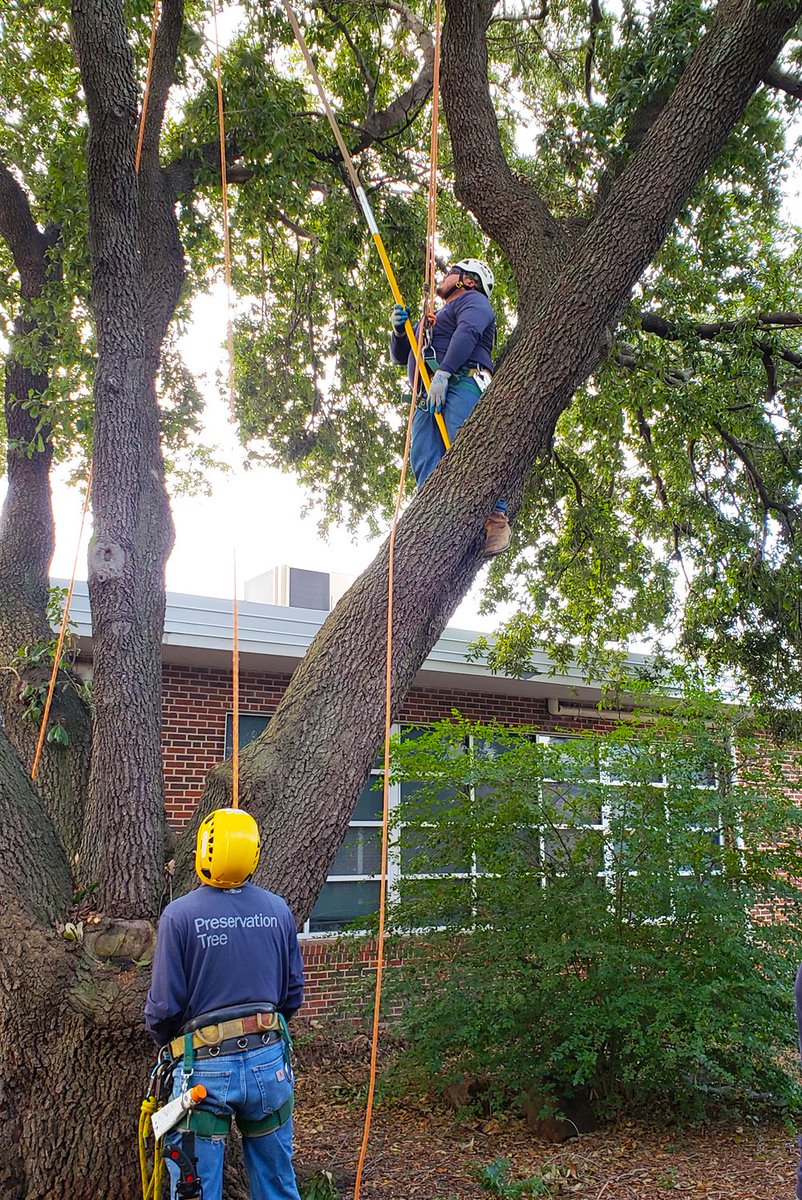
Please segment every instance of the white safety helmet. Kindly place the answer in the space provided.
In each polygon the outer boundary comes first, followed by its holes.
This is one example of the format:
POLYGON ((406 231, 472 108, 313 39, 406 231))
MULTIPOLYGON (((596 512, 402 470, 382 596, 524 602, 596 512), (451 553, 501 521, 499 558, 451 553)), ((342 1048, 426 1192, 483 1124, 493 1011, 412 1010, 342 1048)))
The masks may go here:
POLYGON ((471 258, 465 258, 458 261, 453 264, 454 268, 476 275, 479 279, 481 288, 486 296, 490 297, 494 286, 495 280, 494 274, 491 268, 485 263, 479 260, 471 258))

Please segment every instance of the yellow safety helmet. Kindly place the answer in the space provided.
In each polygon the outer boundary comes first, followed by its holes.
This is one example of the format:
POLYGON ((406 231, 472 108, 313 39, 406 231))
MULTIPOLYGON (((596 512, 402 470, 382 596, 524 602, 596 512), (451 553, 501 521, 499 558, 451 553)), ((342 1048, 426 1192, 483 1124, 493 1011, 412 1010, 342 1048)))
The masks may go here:
POLYGON ((202 883, 221 888, 229 888, 239 886, 253 873, 258 864, 260 856, 260 837, 257 823, 249 813, 237 808, 222 808, 212 812, 202 821, 197 834, 195 865, 196 872, 202 883))

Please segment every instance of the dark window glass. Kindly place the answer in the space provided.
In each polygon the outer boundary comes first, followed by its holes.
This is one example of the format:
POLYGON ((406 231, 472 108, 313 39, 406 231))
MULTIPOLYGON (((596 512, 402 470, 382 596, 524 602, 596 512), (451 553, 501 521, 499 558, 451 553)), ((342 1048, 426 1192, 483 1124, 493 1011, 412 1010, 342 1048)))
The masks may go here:
POLYGON ((309 927, 311 932, 335 932, 343 930, 361 917, 369 917, 378 910, 380 887, 379 881, 365 880, 366 881, 327 882, 321 891, 310 918, 309 927))
MULTIPOLYGON (((261 714, 239 713, 239 742, 241 750, 267 727, 272 714, 261 714)), ((225 722, 224 758, 229 758, 233 751, 233 713, 227 713, 225 722)))

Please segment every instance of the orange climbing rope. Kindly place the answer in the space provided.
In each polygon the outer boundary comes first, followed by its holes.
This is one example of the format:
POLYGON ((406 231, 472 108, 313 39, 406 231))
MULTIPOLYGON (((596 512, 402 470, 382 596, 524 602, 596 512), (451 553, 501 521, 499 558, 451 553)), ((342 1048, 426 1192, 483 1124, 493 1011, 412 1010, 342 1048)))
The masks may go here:
MULTIPOLYGON (((76 577, 82 537, 91 497, 93 466, 90 461, 85 497, 73 567, 69 582, 48 688, 44 705, 37 744, 31 769, 31 778, 34 782, 38 775, 48 722, 69 620, 69 614, 76 577)), ((140 169, 147 111, 160 6, 160 0, 154 0, 149 48, 135 154, 135 171, 138 175, 140 169)))
MULTIPOLYGON (((225 134, 225 120, 220 48, 218 32, 218 15, 217 0, 212 0, 215 49, 215 62, 221 179, 224 264, 227 304, 228 389, 230 414, 233 419, 235 414, 234 397, 234 353, 231 293, 231 257, 225 134)), ((236 554, 234 560, 234 589, 232 615, 232 690, 233 694, 232 715, 232 807, 237 808, 239 804, 239 764, 240 756, 239 715, 239 639, 238 631, 239 617, 237 587, 236 554)))
MULTIPOLYGON (((362 1179, 369 1140, 376 1083, 380 1010, 384 963, 384 945, 387 887, 390 745, 392 714, 392 673, 394 559, 396 532, 404 491, 419 378, 428 392, 430 379, 412 323, 407 319, 405 329, 415 357, 415 369, 400 478, 388 544, 388 591, 386 644, 384 765, 379 916, 377 936, 377 960, 368 1093, 363 1132, 356 1174, 354 1200, 360 1200, 362 1179)), ((375 243, 396 303, 403 305, 403 299, 373 214, 347 148, 296 16, 288 0, 281 0, 319 95, 359 203, 375 243)), ((436 210, 439 109, 439 76, 441 3, 437 0, 434 58, 432 121, 426 249, 426 321, 432 321, 434 313, 436 240, 436 210)), ((436 412, 435 417, 446 448, 451 447, 443 416, 436 412)))
POLYGON ((154 0, 151 31, 142 106, 139 122, 135 158, 135 172, 138 174, 140 168, 151 79, 160 4, 160 0, 154 0))

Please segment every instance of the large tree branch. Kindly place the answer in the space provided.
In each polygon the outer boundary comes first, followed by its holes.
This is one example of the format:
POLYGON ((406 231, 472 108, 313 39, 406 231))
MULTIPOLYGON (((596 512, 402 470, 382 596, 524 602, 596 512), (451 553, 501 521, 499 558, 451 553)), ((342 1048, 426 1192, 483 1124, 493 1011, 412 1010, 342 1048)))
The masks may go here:
POLYGON ((795 99, 802 100, 802 77, 785 72, 775 64, 764 75, 764 81, 768 86, 782 91, 795 99))
MULTIPOLYGON (((747 320, 727 320, 697 323, 691 326, 691 333, 702 341, 715 341, 723 335, 737 332, 749 326, 765 329, 790 328, 802 327, 802 314, 794 312, 765 312, 747 320)), ((640 324, 643 331, 670 341, 682 341, 683 331, 679 324, 655 313, 643 313, 640 318, 640 324)), ((764 355, 777 356, 797 367, 802 367, 802 354, 789 347, 774 347, 766 339, 755 338, 752 344, 764 355)))
POLYGON ((417 39, 422 60, 421 69, 417 77, 407 89, 384 109, 377 112, 368 111, 361 125, 360 139, 352 149, 352 154, 357 154, 375 142, 379 141, 408 124, 415 116, 431 92, 434 72, 434 41, 430 31, 410 8, 400 0, 394 0, 387 7, 399 14, 403 23, 407 26, 417 39))
MULTIPOLYGON (((15 339, 35 339, 43 360, 36 370, 23 355, 16 356, 14 343, 4 365, 3 400, 8 448, 6 457, 8 485, 0 514, 0 666, 0 711, 6 734, 23 762, 31 764, 38 735, 38 725, 26 715, 21 689, 42 685, 42 665, 19 661, 12 670, 13 657, 24 647, 47 642, 52 637, 47 618, 49 571, 55 539, 50 478, 53 451, 50 424, 38 410, 49 384, 47 365, 52 339, 41 316, 34 322, 26 312, 27 302, 40 299, 48 281, 59 280, 61 259, 54 252, 59 234, 55 227, 39 231, 23 188, 6 166, 0 163, 0 234, 9 243, 20 278, 22 308, 14 323, 15 339)), ((55 695, 52 719, 62 725, 71 739, 67 749, 46 742, 37 784, 68 853, 75 853, 80 835, 90 736, 88 713, 64 674, 55 695)))
POLYGON ((512 171, 503 152, 496 115, 489 88, 486 36, 494 5, 492 0, 449 0, 442 38, 442 91, 454 157, 455 195, 474 213, 486 234, 496 241, 509 258, 518 282, 522 313, 526 313, 546 285, 554 279, 567 248, 565 233, 533 185, 512 171))
POLYGON ((170 90, 175 80, 175 69, 180 35, 183 27, 183 0, 163 0, 155 41, 152 70, 148 94, 142 150, 142 163, 147 169, 156 170, 159 165, 159 146, 161 131, 170 90))
POLYGON ((6 165, 0 161, 0 233, 10 248, 20 279, 22 295, 25 300, 40 294, 47 272, 47 252, 52 240, 39 229, 33 217, 28 199, 22 187, 6 165))

